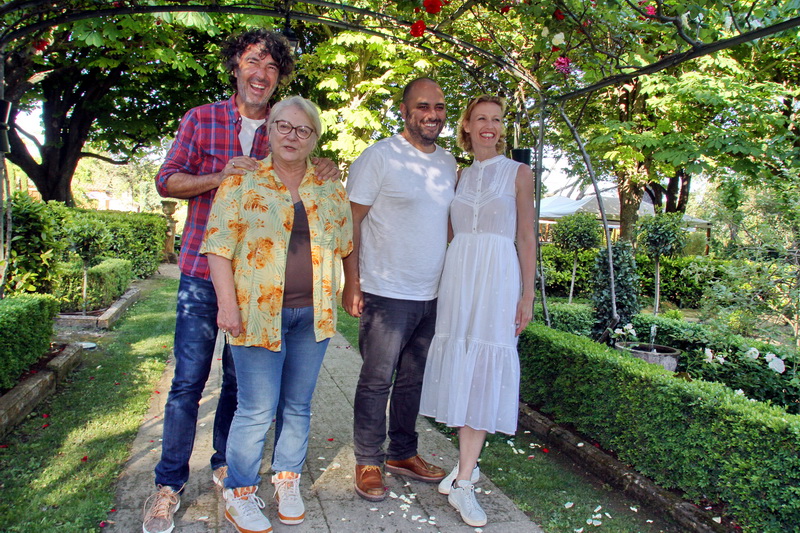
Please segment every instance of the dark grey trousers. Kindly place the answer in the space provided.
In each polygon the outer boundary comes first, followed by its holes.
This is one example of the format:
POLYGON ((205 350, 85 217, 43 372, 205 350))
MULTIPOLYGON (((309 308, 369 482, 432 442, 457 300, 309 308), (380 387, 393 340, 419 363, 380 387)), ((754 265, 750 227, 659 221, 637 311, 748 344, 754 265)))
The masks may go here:
POLYGON ((434 334, 436 318, 436 300, 420 301, 393 299, 364 293, 365 304, 360 321, 359 336, 360 351, 363 361, 355 396, 354 409, 354 446, 356 462, 363 465, 382 465, 385 460, 404 460, 417 454, 418 435, 415 428, 428 349, 434 334), (390 440, 386 454, 382 448, 387 435, 386 407, 390 399, 388 435, 390 440))

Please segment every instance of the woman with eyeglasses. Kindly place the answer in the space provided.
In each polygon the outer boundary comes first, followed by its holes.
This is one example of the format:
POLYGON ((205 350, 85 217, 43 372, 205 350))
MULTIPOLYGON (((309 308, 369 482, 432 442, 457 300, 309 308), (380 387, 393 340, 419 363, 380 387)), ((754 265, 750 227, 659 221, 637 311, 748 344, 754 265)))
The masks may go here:
POLYGON ((275 418, 275 440, 272 465, 279 520, 287 525, 303 522, 305 511, 299 488, 300 475, 306 458, 312 397, 328 341, 335 334, 337 293, 341 276, 341 258, 352 250, 352 219, 345 191, 340 181, 323 181, 317 178, 309 157, 321 134, 319 111, 314 103, 295 95, 274 105, 268 118, 271 153, 254 171, 229 177, 220 185, 213 203, 201 252, 206 253, 218 302, 218 324, 231 345, 238 381, 238 406, 231 426, 227 452, 228 476, 225 482, 226 517, 236 525, 247 524, 247 531, 271 531, 270 522, 262 513, 264 502, 254 494, 260 482, 259 472, 266 434, 275 418))

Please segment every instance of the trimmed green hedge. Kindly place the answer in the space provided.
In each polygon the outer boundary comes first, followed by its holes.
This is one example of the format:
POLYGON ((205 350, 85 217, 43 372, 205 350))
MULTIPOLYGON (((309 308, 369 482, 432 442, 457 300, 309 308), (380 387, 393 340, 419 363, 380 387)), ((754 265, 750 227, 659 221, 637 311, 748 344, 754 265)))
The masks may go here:
POLYGON ((36 295, 32 294, 9 297, 0 300, 0 329, 3 333, 0 337, 0 388, 12 388, 27 368, 47 352, 53 333, 53 320, 58 312, 58 302, 51 295, 36 295))
MULTIPOLYGON (((87 311, 95 310, 107 307, 124 294, 133 278, 132 265, 130 261, 123 259, 108 259, 88 269, 87 298, 87 311)), ((61 265, 62 273, 54 290, 54 294, 60 304, 61 312, 74 312, 83 310, 82 290, 83 284, 83 268, 80 261, 61 265)))
MULTIPOLYGON (((549 295, 566 297, 569 293, 573 263, 574 253, 563 250, 553 244, 544 244, 541 248, 541 267, 544 271, 547 291, 549 295)), ((578 252, 578 266, 576 272, 574 295, 576 297, 580 295, 588 296, 592 292, 593 278, 593 267, 597 252, 597 248, 578 252)))
MULTIPOLYGON (((661 299, 681 308, 699 309, 701 305, 705 289, 714 279, 724 279, 727 265, 732 262, 702 255, 702 256, 661 257, 661 299)), ((636 255, 637 267, 640 283, 640 295, 654 298, 654 289, 655 267, 653 260, 641 253, 636 255)))
MULTIPOLYGON (((800 414, 800 377, 797 373, 798 354, 792 347, 775 345, 737 335, 720 333, 702 324, 653 315, 648 313, 641 313, 634 316, 632 322, 639 341, 649 342, 651 327, 656 326, 654 343, 679 348, 683 352, 678 363, 677 372, 687 372, 694 378, 724 384, 733 390, 740 390, 748 398, 776 404, 793 414, 800 414), (778 373, 769 368, 764 356, 771 352, 785 361, 786 369, 783 373, 778 373), (724 364, 714 361, 707 361, 706 348, 716 355, 724 357, 724 364), (754 347, 760 354, 754 359, 747 356, 747 352, 754 347)), ((593 319, 591 306, 584 304, 569 304, 550 302, 548 306, 551 328, 590 337, 593 319)), ((534 321, 545 324, 541 308, 536 308, 534 321)))
MULTIPOLYGON (((583 336, 590 337, 594 320, 594 312, 590 305, 576 303, 550 302, 549 300, 547 305, 551 327, 558 330, 571 332, 583 336)), ((533 321, 541 323, 545 323, 542 307, 537 305, 534 310, 534 314, 533 321)))
POLYGON ((161 215, 150 213, 137 213, 113 211, 99 211, 67 208, 63 206, 54 206, 56 211, 62 219, 64 225, 69 225, 76 213, 86 217, 97 218, 111 235, 109 249, 102 254, 108 258, 126 259, 131 262, 134 277, 141 279, 148 277, 156 271, 163 257, 163 251, 167 227, 167 220, 161 215))
MULTIPOLYGON (((724 279, 727 266, 731 261, 718 259, 710 256, 701 255, 697 256, 661 257, 661 294, 662 302, 669 302, 677 307, 696 309, 700 307, 704 289, 715 279, 724 279)), ((548 296, 568 296, 573 257, 572 253, 561 250, 553 244, 544 244, 541 249, 542 260, 541 265, 544 271, 548 296)), ((580 252, 576 276, 575 297, 588 297, 593 289, 593 266, 598 250, 594 249, 580 252)), ((654 294, 654 262, 641 252, 635 256, 639 278, 639 296, 652 298, 654 294)))
POLYGON ((731 514, 748 531, 768 533, 794 530, 800 522, 800 418, 779 408, 748 400, 721 384, 675 378, 670 372, 579 336, 532 323, 521 335, 519 345, 522 375, 520 399, 555 417, 556 422, 571 424, 588 438, 593 439, 663 487, 680 489, 695 503, 706 499, 726 503, 731 514))

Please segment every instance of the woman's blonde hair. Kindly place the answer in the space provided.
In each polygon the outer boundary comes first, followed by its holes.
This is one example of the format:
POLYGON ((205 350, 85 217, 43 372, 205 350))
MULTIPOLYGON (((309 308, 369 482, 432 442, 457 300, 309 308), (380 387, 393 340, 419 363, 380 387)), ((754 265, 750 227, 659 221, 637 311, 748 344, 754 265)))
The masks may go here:
MULTIPOLYGON (((464 130, 464 125, 468 122, 475 107, 480 103, 489 102, 499 105, 501 109, 501 116, 505 115, 506 107, 506 102, 505 98, 491 95, 483 94, 471 100, 460 116, 458 124, 456 140, 458 146, 467 152, 472 153, 473 149, 471 138, 469 133, 464 130)), ((504 154, 506 145, 506 137, 505 130, 503 130, 496 145, 496 149, 499 154, 504 154)))
POLYGON ((316 135, 314 142, 314 148, 316 148, 317 143, 324 132, 320 117, 320 109, 315 103, 298 95, 294 95, 281 100, 272 107, 270 113, 270 124, 272 124, 284 109, 291 107, 295 107, 305 113, 315 131, 316 135))

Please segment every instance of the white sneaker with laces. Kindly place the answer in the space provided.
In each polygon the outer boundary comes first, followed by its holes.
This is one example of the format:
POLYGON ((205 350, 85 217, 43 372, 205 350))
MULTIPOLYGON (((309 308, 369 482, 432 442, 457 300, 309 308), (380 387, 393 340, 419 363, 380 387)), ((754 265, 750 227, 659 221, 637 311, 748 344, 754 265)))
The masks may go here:
MULTIPOLYGON (((458 474, 459 464, 457 463, 453 469, 438 485, 438 492, 442 494, 449 495, 453 482, 458 474)), ((480 475, 480 470, 478 465, 476 464, 471 474, 470 481, 473 485, 478 482, 480 475)))
POLYGON ((257 485, 224 490, 223 495, 226 505, 225 517, 231 522, 239 533, 269 533, 273 531, 270 521, 264 515, 261 510, 265 507, 265 503, 260 497, 256 496, 257 485))
POLYGON ((292 472, 284 471, 276 474, 272 476, 272 482, 275 487, 274 497, 278 503, 278 513, 280 521, 285 524, 292 525, 301 523, 304 519, 305 513, 304 503, 300 493, 300 474, 292 472))
POLYGON ((174 514, 180 507, 180 495, 168 486, 159 486, 159 490, 145 501, 143 522, 142 529, 143 533, 169 533, 173 531, 174 527, 174 522, 173 518, 174 514))
POLYGON ((448 497, 448 501, 460 514, 463 521, 467 524, 473 527, 481 527, 487 525, 487 516, 475 498, 474 486, 470 482, 463 480, 459 480, 452 486, 448 497))

